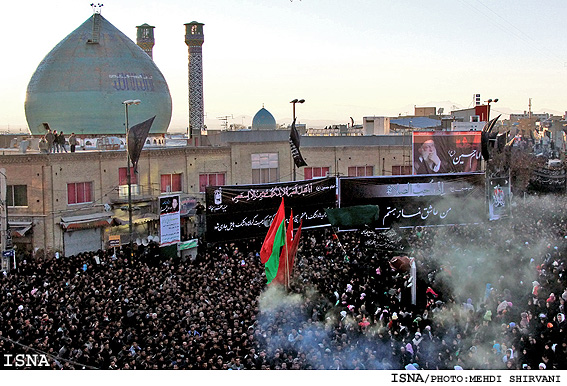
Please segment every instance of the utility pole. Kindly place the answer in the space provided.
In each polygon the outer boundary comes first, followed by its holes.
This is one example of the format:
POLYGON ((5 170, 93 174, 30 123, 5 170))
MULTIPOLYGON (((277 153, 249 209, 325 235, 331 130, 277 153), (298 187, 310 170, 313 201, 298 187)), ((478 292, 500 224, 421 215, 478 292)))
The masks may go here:
POLYGON ((131 168, 130 170, 131 161, 128 143, 129 133, 129 123, 128 106, 133 105, 138 105, 142 102, 139 100, 127 100, 121 103, 125 106, 125 116, 126 138, 127 167, 126 170, 127 176, 128 198, 128 204, 129 226, 129 241, 130 257, 133 258, 133 228, 132 205, 131 182, 131 168))
POLYGON ((5 170, 3 167, 0 171, 0 203, 2 207, 2 214, 0 217, 1 239, 2 251, 7 249, 6 246, 6 234, 7 228, 5 222, 5 214, 7 210, 7 204, 6 200, 7 194, 6 189, 7 191, 7 184, 5 170))
POLYGON ((2 246, 1 253, 2 251, 1 258, 2 262, 1 266, 3 270, 10 270, 10 260, 13 259, 15 269, 15 253, 13 249, 8 218, 7 181, 6 170, 2 167, 0 170, 0 198, 3 211, 1 218, 2 246))

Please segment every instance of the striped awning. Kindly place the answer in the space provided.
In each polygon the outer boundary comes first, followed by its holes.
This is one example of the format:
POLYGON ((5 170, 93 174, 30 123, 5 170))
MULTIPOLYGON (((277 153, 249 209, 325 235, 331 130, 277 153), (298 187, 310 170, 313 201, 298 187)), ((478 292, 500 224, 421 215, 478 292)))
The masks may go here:
POLYGON ((9 221, 9 225, 12 238, 13 237, 24 237, 27 232, 32 228, 33 224, 32 222, 15 222, 9 221))
POLYGON ((109 226, 112 222, 112 218, 110 213, 94 213, 96 214, 91 214, 79 216, 66 217, 62 217, 60 225, 64 229, 68 231, 72 231, 77 230, 104 227, 109 226))

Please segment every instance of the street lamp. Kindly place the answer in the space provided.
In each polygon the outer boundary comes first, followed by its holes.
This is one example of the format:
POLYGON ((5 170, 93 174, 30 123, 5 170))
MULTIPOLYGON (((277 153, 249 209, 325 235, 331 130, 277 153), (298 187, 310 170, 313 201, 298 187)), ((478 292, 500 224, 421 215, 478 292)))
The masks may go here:
POLYGON ((498 102, 498 98, 494 98, 496 99, 489 99, 486 101, 487 105, 487 122, 490 121, 490 103, 494 103, 498 102))
POLYGON ((133 255, 133 235, 132 212, 131 184, 131 180, 130 161, 131 161, 129 152, 128 147, 129 127, 128 112, 128 107, 131 105, 139 105, 142 101, 135 99, 137 100, 127 100, 123 102, 125 109, 126 142, 127 162, 127 168, 126 170, 127 174, 128 196, 128 204, 129 226, 129 244, 131 258, 133 255))
MULTIPOLYGON (((296 118, 295 109, 296 102, 297 103, 303 103, 306 101, 303 99, 298 99, 296 98, 289 102, 291 103, 293 107, 293 111, 292 122, 294 122, 296 118)), ((293 181, 296 181, 296 166, 294 161, 292 159, 293 165, 293 181)))
POLYGON ((295 112, 295 104, 298 103, 303 103, 306 101, 303 99, 295 99, 289 102, 292 103, 293 107, 293 115, 292 120, 295 120, 296 117, 295 112))

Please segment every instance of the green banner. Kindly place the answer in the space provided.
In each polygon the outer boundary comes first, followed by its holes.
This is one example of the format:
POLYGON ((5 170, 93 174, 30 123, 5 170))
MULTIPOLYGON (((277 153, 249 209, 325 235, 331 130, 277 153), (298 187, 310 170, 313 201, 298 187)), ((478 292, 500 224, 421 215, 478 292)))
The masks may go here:
POLYGON ((197 239, 193 239, 184 242, 180 242, 178 245, 178 249, 181 250, 185 250, 198 247, 198 241, 197 239))
POLYGON ((352 206, 343 208, 331 209, 324 209, 330 222, 335 227, 340 227, 347 228, 345 227, 357 228, 372 224, 378 220, 379 207, 375 205, 360 205, 356 206, 352 206))

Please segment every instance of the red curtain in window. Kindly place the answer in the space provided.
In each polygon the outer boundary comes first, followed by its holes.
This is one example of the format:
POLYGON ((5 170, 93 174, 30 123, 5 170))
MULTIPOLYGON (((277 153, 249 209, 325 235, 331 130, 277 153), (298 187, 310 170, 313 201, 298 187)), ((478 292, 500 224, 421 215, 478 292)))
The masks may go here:
POLYGON ((127 181, 126 168, 119 168, 119 185, 127 185, 127 181))
POLYGON ((92 182, 86 182, 84 183, 72 183, 67 185, 68 204, 74 204, 92 202, 92 182))
POLYGON ((175 192, 179 192, 182 191, 181 176, 181 174, 173 174, 171 180, 171 191, 175 192))
POLYGON ((166 192, 171 191, 171 175, 167 174, 163 174, 162 176, 161 174, 161 184, 160 182, 161 193, 165 193, 166 192))
POLYGON ((213 173, 212 173, 208 175, 208 186, 216 186, 217 184, 217 175, 213 173))
POLYGON ((304 170, 304 178, 305 180, 309 180, 313 178, 313 168, 309 167, 305 167, 304 170))
POLYGON ((205 192, 207 186, 221 186, 225 185, 225 173, 208 173, 206 174, 199 174, 199 186, 200 192, 205 192))
POLYGON ((208 175, 206 174, 200 174, 199 177, 199 186, 200 192, 205 192, 208 181, 208 175))
POLYGON ((81 203, 85 202, 84 198, 85 194, 85 188, 84 183, 78 183, 76 184, 77 198, 77 203, 81 203))
MULTIPOLYGON (((128 168, 124 167, 123 168, 119 168, 119 185, 127 185, 127 169, 128 168)), ((131 174, 131 184, 137 184, 137 176, 134 172, 134 170, 131 166, 130 170, 131 174)))
POLYGON ((392 175, 411 175, 412 173, 412 167, 410 166, 394 166, 396 165, 392 166, 392 175))
POLYGON ((67 184, 67 188, 68 204, 75 204, 77 203, 76 196, 76 184, 72 183, 71 184, 67 184))
POLYGON ((87 182, 85 183, 84 184, 84 201, 82 202, 92 202, 92 184, 91 182, 87 182))

